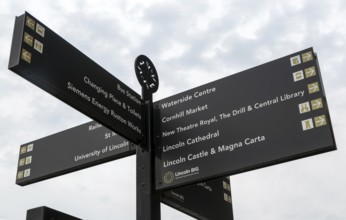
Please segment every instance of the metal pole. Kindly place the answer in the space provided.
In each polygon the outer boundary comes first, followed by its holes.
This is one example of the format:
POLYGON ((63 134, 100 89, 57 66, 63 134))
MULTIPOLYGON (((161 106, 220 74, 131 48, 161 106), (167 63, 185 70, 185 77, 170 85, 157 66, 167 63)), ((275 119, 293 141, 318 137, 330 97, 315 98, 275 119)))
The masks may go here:
POLYGON ((155 190, 154 163, 155 159, 153 141, 153 123, 152 117, 153 111, 152 98, 152 94, 144 89, 142 89, 142 97, 144 101, 144 125, 145 143, 137 147, 137 220, 161 220, 160 205, 160 194, 155 190))

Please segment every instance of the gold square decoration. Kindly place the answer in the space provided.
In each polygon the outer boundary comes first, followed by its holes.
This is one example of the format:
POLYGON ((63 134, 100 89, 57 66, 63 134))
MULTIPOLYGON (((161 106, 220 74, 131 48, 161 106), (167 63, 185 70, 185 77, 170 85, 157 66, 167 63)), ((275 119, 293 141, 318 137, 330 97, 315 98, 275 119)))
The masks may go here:
POLYGON ((232 199, 230 195, 228 195, 228 202, 231 203, 232 203, 232 199))
POLYGON ((37 32, 40 36, 44 37, 45 35, 45 28, 38 23, 37 22, 36 29, 36 34, 37 32))
POLYGON ((227 189, 227 184, 224 180, 223 182, 223 188, 226 189, 227 189))
POLYGON ((309 102, 306 102, 299 104, 299 110, 300 114, 308 112, 312 111, 311 110, 309 102))
POLYGON ((294 82, 296 82, 304 79, 304 75, 302 70, 298 71, 293 73, 293 78, 294 82))
POLYGON ((224 194, 224 200, 227 201, 228 201, 228 196, 225 192, 224 194))
POLYGON ((231 191, 231 187, 230 184, 227 184, 227 190, 231 191))
POLYGON ((22 179, 24 176, 24 172, 23 171, 19 171, 17 175, 17 179, 22 179))
POLYGON ((291 66, 293 66, 297 65, 301 63, 301 60, 300 55, 296 55, 296 56, 290 58, 291 66))
POLYGON ((309 94, 315 93, 320 91, 319 84, 320 83, 316 82, 314 83, 308 84, 308 90, 309 94))
POLYGON ((30 157, 26 157, 25 162, 26 165, 31 164, 32 160, 32 156, 28 156, 30 157))
POLYGON ((29 34, 25 32, 24 31, 24 36, 23 41, 32 47, 33 45, 34 38, 29 34))
POLYGON ((305 70, 305 74, 306 78, 309 78, 313 76, 316 76, 316 71, 315 66, 311 66, 313 67, 307 68, 305 70))
POLYGON ((314 118, 315 125, 316 127, 320 127, 325 125, 327 124, 326 117, 325 115, 322 115, 314 118))
POLYGON ((22 49, 21 58, 22 59, 28 63, 31 63, 31 53, 28 51, 24 49, 22 49))
POLYGON ((26 23, 25 23, 30 29, 35 30, 35 27, 36 23, 34 19, 28 16, 26 16, 26 23))
POLYGON ((311 118, 309 119, 308 119, 301 121, 302 125, 303 132, 304 131, 309 130, 314 128, 313 122, 311 118))
POLYGON ((24 170, 24 177, 29 177, 31 173, 31 169, 28 169, 24 170))
POLYGON ((34 45, 34 49, 42 54, 43 52, 43 44, 41 42, 36 39, 35 38, 34 45))
POLYGON ((20 154, 23 154, 27 152, 27 146, 22 146, 20 149, 20 154))
POLYGON ((19 167, 26 165, 25 164, 25 160, 27 159, 23 158, 19 160, 19 167))
POLYGON ((304 53, 303 52, 302 57, 303 63, 313 60, 313 55, 311 51, 308 52, 304 53))
POLYGON ((323 103, 321 98, 316 99, 311 101, 312 110, 315 110, 323 108, 323 103))
POLYGON ((33 151, 33 148, 34 144, 29 144, 27 147, 27 152, 29 152, 33 151))

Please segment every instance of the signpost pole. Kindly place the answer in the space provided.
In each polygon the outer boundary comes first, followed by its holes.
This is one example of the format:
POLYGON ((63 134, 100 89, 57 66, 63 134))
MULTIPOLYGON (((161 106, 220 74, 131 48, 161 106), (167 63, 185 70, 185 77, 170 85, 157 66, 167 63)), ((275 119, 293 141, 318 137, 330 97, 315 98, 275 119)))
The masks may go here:
MULTIPOLYGON (((153 107, 152 94, 154 90, 147 88, 153 88, 141 83, 146 83, 149 81, 140 81, 142 88, 142 98, 144 102, 143 113, 144 118, 143 123, 144 132, 145 138, 144 137, 145 142, 137 146, 137 190, 137 220, 161 220, 160 203, 160 193, 157 192, 155 188, 155 163, 154 165, 155 158, 153 140, 153 107)), ((145 79, 149 76, 150 69, 144 69, 149 67, 149 61, 153 70, 155 68, 149 59, 142 55, 137 58, 135 62, 135 69, 138 78, 140 74, 146 74, 145 79)))
POLYGON ((143 88, 143 92, 144 108, 144 118, 146 119, 145 134, 146 138, 146 143, 142 144, 137 147, 137 220, 160 220, 160 198, 159 193, 155 192, 154 177, 154 151, 152 143, 152 94, 148 94, 143 88))

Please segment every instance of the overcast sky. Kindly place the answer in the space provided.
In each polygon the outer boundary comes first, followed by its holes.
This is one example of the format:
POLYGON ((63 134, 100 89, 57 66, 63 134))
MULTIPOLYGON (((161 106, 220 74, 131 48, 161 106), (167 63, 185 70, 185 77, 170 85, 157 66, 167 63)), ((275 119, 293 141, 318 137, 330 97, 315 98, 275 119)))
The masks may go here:
MULTIPOLYGON (((309 0, 269 1, 220 0, 162 1, 155 0, 137 1, 122 0, 104 1, 79 0, 39 1, 1 0, 0 17, 0 135, 0 220, 16 220, 25 219, 26 210, 43 205, 89 220, 111 219, 132 220, 136 219, 135 178, 135 157, 126 158, 28 186, 22 187, 14 185, 20 145, 89 121, 90 119, 13 73, 7 69, 15 17, 27 11, 122 81, 140 94, 140 88, 133 69, 134 58, 142 53, 150 57, 159 73, 160 87, 153 99, 157 100, 195 87, 301 50, 312 46, 318 55, 337 145, 339 150, 254 171, 231 176, 235 220, 346 220, 346 152, 344 148, 346 144, 346 84, 345 64, 346 38, 346 2, 341 0, 309 0)), ((162 220, 192 219, 184 214, 162 205, 162 220)))

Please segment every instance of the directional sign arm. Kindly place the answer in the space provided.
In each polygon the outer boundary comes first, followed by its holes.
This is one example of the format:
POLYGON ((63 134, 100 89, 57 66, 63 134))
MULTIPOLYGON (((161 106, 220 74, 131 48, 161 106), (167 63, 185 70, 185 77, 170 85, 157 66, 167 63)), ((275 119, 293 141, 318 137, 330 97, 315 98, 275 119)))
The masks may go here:
POLYGON ((9 64, 9 69, 16 73, 57 98, 93 119, 101 123, 131 141, 137 144, 143 141, 142 120, 142 100, 139 94, 134 91, 100 66, 36 19, 28 13, 26 13, 16 19, 9 64), (32 45, 23 42, 27 40, 24 36, 24 32, 32 36, 35 43, 32 45), (37 31, 35 27, 40 27, 37 31))
POLYGON ((312 47, 304 50, 198 87, 153 103, 159 113, 155 115, 155 122, 158 127, 155 131, 158 144, 156 155, 158 159, 157 178, 157 190, 163 190, 198 182, 221 176, 231 175, 297 159, 329 151, 335 150, 336 146, 326 102, 321 103, 325 96, 317 61, 313 54, 312 47), (310 67, 317 71, 307 77, 302 77, 298 80, 292 80, 292 75, 306 71, 310 67), (292 63, 292 58, 298 60, 292 63))

